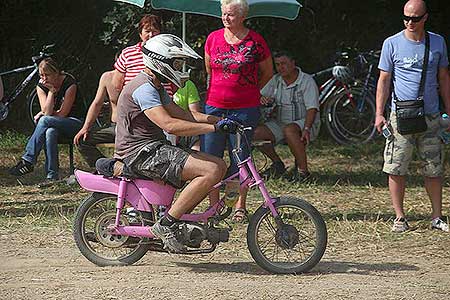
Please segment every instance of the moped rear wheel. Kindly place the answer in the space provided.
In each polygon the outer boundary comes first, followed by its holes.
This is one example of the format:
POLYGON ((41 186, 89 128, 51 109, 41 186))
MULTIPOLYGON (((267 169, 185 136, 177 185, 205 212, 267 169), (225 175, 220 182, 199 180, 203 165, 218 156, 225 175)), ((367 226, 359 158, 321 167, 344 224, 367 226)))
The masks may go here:
MULTIPOLYGON (((107 266, 130 265, 136 262, 144 256, 149 249, 149 245, 144 243, 142 238, 128 236, 112 235, 107 230, 107 226, 115 223, 117 195, 98 193, 94 193, 81 203, 76 213, 74 222, 73 233, 76 244, 82 254, 91 262, 99 266, 107 266)), ((126 213, 126 209, 123 209, 120 221, 121 224, 129 226, 135 225, 140 227, 144 222, 137 211, 131 215, 126 213)))
POLYGON ((327 243, 327 231, 325 222, 318 211, 310 204, 304 200, 298 198, 287 196, 282 196, 276 201, 275 206, 279 214, 279 221, 274 218, 269 208, 263 207, 258 208, 252 217, 247 230, 247 244, 251 255, 257 264, 268 272, 279 274, 294 274, 307 272, 319 262, 325 251, 327 243))

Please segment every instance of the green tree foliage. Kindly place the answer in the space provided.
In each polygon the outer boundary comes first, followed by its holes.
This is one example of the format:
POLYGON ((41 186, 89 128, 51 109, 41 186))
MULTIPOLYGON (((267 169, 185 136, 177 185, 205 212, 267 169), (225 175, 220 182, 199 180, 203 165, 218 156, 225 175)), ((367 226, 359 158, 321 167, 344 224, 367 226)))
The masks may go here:
MULTIPOLYGON (((136 26, 143 13, 154 13, 160 15, 164 21, 163 31, 181 36, 181 13, 151 10, 148 0, 145 9, 109 0, 0 0, 0 71, 29 64, 31 56, 37 53, 43 44, 56 43, 55 53, 58 60, 81 81, 84 96, 89 100, 94 97, 99 77, 102 72, 112 69, 115 52, 138 41, 136 26)), ((403 27, 402 17, 404 1, 396 0, 372 0, 368 1, 350 0, 301 0, 303 7, 298 18, 293 21, 270 18, 255 18, 247 21, 247 25, 263 35, 272 50, 286 48, 295 54, 298 63, 306 72, 314 72, 329 65, 332 61, 334 52, 342 46, 353 46, 362 50, 379 49, 386 37, 400 31, 403 27)), ((187 42, 203 55, 203 44, 210 31, 223 27, 219 18, 187 14, 187 42)), ((444 36, 449 44, 450 28, 450 6, 447 0, 427 1, 430 14, 427 24, 427 28, 444 36)), ((11 106, 11 113, 7 120, 0 123, 0 128, 21 126, 25 115, 25 102, 23 98, 11 106)), ((23 79, 23 75, 5 79, 6 91, 23 79)), ((200 81, 201 73, 194 72, 196 80, 200 81)), ((202 68, 202 63, 198 62, 197 68, 202 68)))

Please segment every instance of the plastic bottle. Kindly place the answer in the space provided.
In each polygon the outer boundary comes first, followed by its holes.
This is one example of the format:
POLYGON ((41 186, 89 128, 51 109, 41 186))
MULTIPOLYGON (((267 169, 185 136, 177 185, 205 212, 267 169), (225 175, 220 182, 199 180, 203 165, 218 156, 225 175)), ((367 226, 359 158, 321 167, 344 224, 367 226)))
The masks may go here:
POLYGON ((229 207, 234 207, 239 198, 239 189, 240 185, 239 180, 232 180, 228 182, 227 181, 225 188, 225 192, 224 201, 226 206, 229 207))
POLYGON ((450 142, 450 132, 448 131, 447 130, 450 124, 450 118, 447 114, 443 114, 441 117, 441 119, 439 121, 441 129, 440 132, 440 137, 443 143, 445 144, 449 144, 450 142))

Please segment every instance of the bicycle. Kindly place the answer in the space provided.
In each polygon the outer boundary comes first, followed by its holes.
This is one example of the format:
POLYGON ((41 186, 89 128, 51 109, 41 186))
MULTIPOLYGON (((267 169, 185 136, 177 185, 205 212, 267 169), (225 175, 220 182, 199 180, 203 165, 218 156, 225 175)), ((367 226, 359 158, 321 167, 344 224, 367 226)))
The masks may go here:
POLYGON ((373 74, 379 55, 379 51, 362 52, 358 53, 353 57, 349 51, 337 52, 338 57, 335 62, 335 66, 324 69, 312 75, 316 79, 324 75, 328 75, 326 79, 322 84, 319 84, 319 102, 323 112, 322 116, 328 131, 333 139, 340 144, 356 144, 368 142, 375 137, 376 129, 374 126, 375 120, 375 75, 373 74))
MULTIPOLYGON (((149 229, 151 225, 164 215, 173 202, 176 189, 168 185, 145 179, 134 179, 125 177, 113 178, 76 170, 75 175, 81 187, 93 193, 81 203, 76 212, 73 231, 75 242, 83 256, 98 266, 129 265, 138 261, 149 251, 166 252, 161 241, 155 238, 149 229)), ((244 132, 251 129, 239 126, 236 136, 236 145, 233 152, 238 162, 239 171, 218 183, 213 188, 219 188, 228 182, 239 177, 242 187, 258 187, 264 200, 262 204, 251 217, 247 230, 247 245, 251 255, 259 266, 271 273, 292 274, 307 272, 319 262, 325 251, 327 243, 327 231, 325 222, 317 209, 304 200, 290 196, 272 197, 267 189, 250 156, 243 160, 239 159, 243 135, 247 146, 248 142, 245 138, 244 132)), ((225 206, 225 195, 219 202, 209 207, 203 212, 183 215, 176 234, 179 241, 189 248, 182 254, 196 254, 213 252, 219 243, 228 241, 231 229, 230 225, 221 226, 222 222, 231 214, 231 207, 225 206)))
MULTIPOLYGON (((35 77, 38 73, 38 66, 41 61, 45 58, 49 57, 54 54, 48 51, 56 45, 52 44, 50 45, 44 45, 38 55, 32 57, 31 59, 33 63, 32 65, 16 68, 12 70, 6 71, 0 73, 0 79, 6 75, 17 74, 29 71, 31 71, 21 83, 17 85, 11 93, 5 96, 0 102, 0 122, 6 119, 9 113, 9 107, 25 89, 29 86, 31 82, 36 82, 35 77)), ((35 93, 34 88, 27 96, 27 107, 29 120, 34 126, 34 116, 32 107, 34 105, 32 100, 33 96, 33 92, 35 93)))

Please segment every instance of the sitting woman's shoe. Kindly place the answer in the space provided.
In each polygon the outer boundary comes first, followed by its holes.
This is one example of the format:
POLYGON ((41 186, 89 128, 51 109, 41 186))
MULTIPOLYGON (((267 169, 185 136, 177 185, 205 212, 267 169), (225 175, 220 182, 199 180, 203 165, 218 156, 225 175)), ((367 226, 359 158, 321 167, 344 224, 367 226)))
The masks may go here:
POLYGON ((232 217, 232 221, 235 223, 244 223, 248 221, 248 213, 246 209, 242 208, 236 208, 232 217))
POLYGON ((13 167, 9 169, 9 174, 12 175, 17 176, 21 176, 26 174, 32 172, 34 168, 32 164, 22 159, 13 167))

